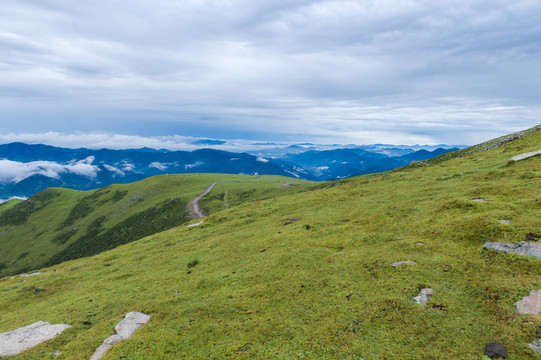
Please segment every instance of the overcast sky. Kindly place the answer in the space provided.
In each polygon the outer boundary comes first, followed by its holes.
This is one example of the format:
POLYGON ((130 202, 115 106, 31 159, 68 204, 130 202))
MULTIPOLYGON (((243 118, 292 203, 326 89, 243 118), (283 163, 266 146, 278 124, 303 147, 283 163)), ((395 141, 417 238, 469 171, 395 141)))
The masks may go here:
POLYGON ((140 138, 177 136, 280 141, 307 141, 319 143, 473 144, 541 123, 541 0, 359 0, 355 1, 281 0, 3 0, 0 9, 0 133, 3 142, 43 134, 43 140, 57 133, 64 135, 93 133, 124 134, 140 138))

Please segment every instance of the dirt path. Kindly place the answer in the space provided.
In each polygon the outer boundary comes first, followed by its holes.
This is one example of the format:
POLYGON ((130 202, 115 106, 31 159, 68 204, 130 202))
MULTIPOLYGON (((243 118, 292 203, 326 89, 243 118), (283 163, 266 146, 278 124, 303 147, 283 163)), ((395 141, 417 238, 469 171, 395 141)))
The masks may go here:
POLYGON ((207 212, 202 209, 200 203, 200 199, 209 193, 215 185, 219 183, 221 181, 217 181, 212 184, 202 193, 196 197, 190 202, 188 206, 190 214, 191 219, 196 219, 207 216, 208 214, 207 212))

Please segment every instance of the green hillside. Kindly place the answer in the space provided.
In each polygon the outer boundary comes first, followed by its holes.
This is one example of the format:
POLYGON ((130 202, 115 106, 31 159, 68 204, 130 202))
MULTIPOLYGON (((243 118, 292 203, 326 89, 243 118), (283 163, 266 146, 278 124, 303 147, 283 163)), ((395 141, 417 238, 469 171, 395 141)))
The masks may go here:
POLYGON ((57 338, 11 359, 47 359, 60 350, 56 359, 87 359, 128 311, 142 311, 153 318, 130 339, 115 345, 105 359, 483 359, 484 344, 497 340, 506 346, 508 359, 541 359, 527 344, 541 338, 541 317, 515 314, 515 303, 531 291, 541 289, 541 260, 481 249, 485 241, 510 242, 541 241, 541 156, 510 163, 510 157, 541 148, 541 131, 536 131, 485 152, 471 152, 442 162, 317 185, 320 189, 235 205, 237 200, 252 188, 238 183, 228 192, 220 183, 204 202, 218 211, 206 218, 202 225, 195 227, 180 226, 93 256, 56 265, 33 277, 16 277, 0 279, 0 332, 12 330, 40 320, 74 325, 57 338), (426 306, 418 305, 411 299, 428 286, 435 292, 426 306), (393 268, 393 261, 415 261, 417 265, 393 268), (511 220, 508 225, 498 220, 511 220))
MULTIPOLYGON (((25 272, 66 261, 92 255, 164 230, 177 226, 190 220, 187 204, 215 181, 225 181, 219 186, 228 193, 225 201, 234 204, 287 194, 306 189, 309 182, 278 176, 264 176, 260 177, 218 174, 184 174, 158 176, 131 184, 121 185, 113 185, 100 189, 86 192, 60 188, 48 189, 25 201, 13 200, 0 205, 0 277, 25 272), (239 192, 237 183, 249 189, 247 193, 239 192), (295 183, 300 186, 286 187, 281 185, 295 183)), ((214 201, 204 204, 204 209, 211 213, 218 211, 223 206, 224 198, 220 202, 214 197, 214 201)))

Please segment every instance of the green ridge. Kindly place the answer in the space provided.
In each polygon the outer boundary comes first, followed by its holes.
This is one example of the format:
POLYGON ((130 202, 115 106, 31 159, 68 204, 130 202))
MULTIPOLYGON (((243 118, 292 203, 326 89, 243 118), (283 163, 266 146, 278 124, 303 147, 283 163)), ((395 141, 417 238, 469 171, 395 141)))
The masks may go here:
POLYGON ((41 320, 74 325, 57 338, 34 348, 12 359, 45 359, 59 349, 58 359, 88 359, 98 345, 111 334, 115 324, 129 311, 143 311, 153 318, 130 339, 113 346, 104 359, 483 359, 484 344, 495 341, 505 344, 509 359, 541 359, 526 344, 541 338, 541 317, 515 314, 515 303, 531 291, 541 289, 541 260, 481 249, 484 241, 517 242, 541 236, 541 157, 536 157, 509 164, 511 156, 540 149, 541 132, 537 131, 488 151, 471 153, 437 163, 317 185, 320 189, 232 206, 253 186, 216 187, 205 203, 219 209, 227 192, 229 208, 210 215, 200 227, 182 226, 121 246, 107 252, 43 269, 44 274, 28 278, 18 277, 0 279, 0 333, 41 320), (415 304, 411 299, 428 286, 435 291, 427 307, 415 304), (391 262, 413 260, 417 265, 393 269, 391 262), (508 226, 498 221, 503 219, 512 221, 508 226), (474 198, 484 198, 488 202, 474 202, 474 198))
MULTIPOLYGON (((230 195, 230 202, 235 204, 245 201, 252 201, 301 191, 313 185, 309 182, 277 176, 264 176, 260 177, 220 174, 184 174, 180 175, 162 175, 131 184, 115 185, 92 191, 78 191, 60 188, 47 189, 25 201, 9 202, 0 208, 0 247, 2 254, 0 261, 0 277, 34 270, 44 266, 50 266, 65 261, 93 255, 158 232, 177 226, 190 220, 187 204, 195 197, 205 190, 208 185, 218 180, 224 180, 220 187, 226 190, 238 182, 251 188, 250 193, 238 195, 234 189, 230 195), (300 186, 288 188, 280 187, 286 183, 295 183, 300 186)), ((212 201, 204 204, 204 209, 211 213, 221 210, 221 204, 212 201)))

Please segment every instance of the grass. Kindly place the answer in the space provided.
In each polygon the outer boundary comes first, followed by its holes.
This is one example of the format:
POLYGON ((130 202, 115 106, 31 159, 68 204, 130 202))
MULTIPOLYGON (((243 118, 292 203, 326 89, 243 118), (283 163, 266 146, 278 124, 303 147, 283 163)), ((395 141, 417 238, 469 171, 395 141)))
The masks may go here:
POLYGON ((201 226, 189 228, 182 226, 135 241, 91 257, 70 261, 43 270, 45 274, 29 278, 17 277, 0 279, 0 333, 41 320, 74 325, 58 338, 38 346, 12 359, 49 359, 56 350, 62 351, 57 359, 87 359, 128 311, 143 311, 153 318, 129 340, 117 344, 104 358, 110 359, 482 359, 485 344, 496 340, 506 345, 509 359, 541 359, 526 344, 541 338, 541 317, 515 314, 515 303, 531 291, 541 289, 540 260, 481 249, 484 241, 519 242, 530 233, 541 235, 541 180, 539 156, 508 165, 509 157, 539 149, 541 135, 538 131, 489 151, 469 154, 431 165, 317 185, 316 190, 265 199, 264 190, 259 193, 262 199, 234 206, 235 202, 252 189, 251 184, 233 183, 234 187, 213 189, 206 202, 221 210, 210 215, 201 226), (428 286, 435 292, 427 306, 416 305, 411 299, 428 286), (416 266, 393 268, 391 263, 404 260, 416 261, 416 266), (500 224, 499 219, 512 220, 510 225, 500 224), (487 199, 486 203, 474 202, 474 197, 487 199), (283 225, 294 217, 300 220, 283 225), (225 209, 225 193, 230 207, 225 209))
MULTIPOLYGON (((58 188, 48 189, 23 202, 9 202, 0 207, 0 246, 2 250, 2 256, 0 260, 0 277, 24 272, 95 254, 190 221, 187 204, 215 180, 225 180, 219 187, 227 191, 231 187, 230 202, 234 204, 293 193, 307 189, 312 183, 279 176, 264 176, 256 178, 250 176, 219 174, 183 174, 158 176, 131 184, 113 185, 101 189, 89 191, 79 191, 58 188), (239 195, 236 187, 237 183, 250 186, 250 192, 239 195), (288 183, 293 183, 299 186, 282 187, 288 183)), ((211 213, 218 211, 223 207, 220 203, 210 201, 203 204, 204 209, 211 213)))

